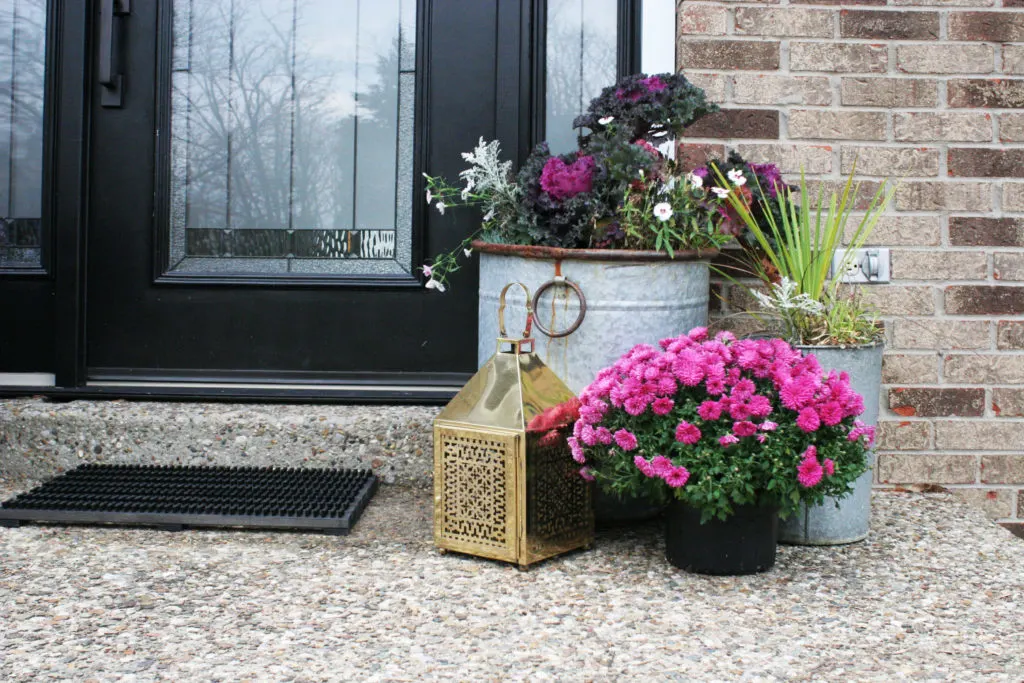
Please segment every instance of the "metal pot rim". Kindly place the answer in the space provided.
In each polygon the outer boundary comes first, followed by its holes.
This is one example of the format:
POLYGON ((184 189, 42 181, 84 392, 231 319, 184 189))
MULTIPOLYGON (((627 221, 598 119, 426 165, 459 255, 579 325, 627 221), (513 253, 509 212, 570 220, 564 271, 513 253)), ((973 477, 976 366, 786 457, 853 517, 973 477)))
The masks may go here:
POLYGON ((881 338, 872 342, 861 344, 825 345, 812 345, 794 344, 793 347, 797 349, 823 350, 868 350, 885 346, 885 340, 881 338))
POLYGON ((475 251, 491 254, 514 256, 530 259, 545 260, 621 261, 648 261, 653 262, 670 261, 709 261, 720 252, 716 249, 676 251, 672 258, 665 252, 640 250, 596 249, 582 249, 564 248, 533 245, 517 245, 492 243, 474 239, 471 246, 475 251))

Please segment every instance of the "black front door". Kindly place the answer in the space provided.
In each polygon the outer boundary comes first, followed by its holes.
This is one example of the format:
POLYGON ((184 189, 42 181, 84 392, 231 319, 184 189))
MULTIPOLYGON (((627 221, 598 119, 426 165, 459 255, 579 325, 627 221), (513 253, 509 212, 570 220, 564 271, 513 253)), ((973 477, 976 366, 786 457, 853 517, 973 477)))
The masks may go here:
POLYGON ((426 256, 457 243, 472 219, 428 214, 421 193, 422 171, 454 176, 461 166, 460 151, 471 149, 479 136, 499 139, 514 153, 527 144, 529 92, 520 76, 529 1, 511 0, 96 0, 85 264, 85 376, 91 385, 211 385, 312 386, 396 397, 456 386, 475 368, 476 290, 472 276, 444 296, 423 289, 419 266, 426 256))

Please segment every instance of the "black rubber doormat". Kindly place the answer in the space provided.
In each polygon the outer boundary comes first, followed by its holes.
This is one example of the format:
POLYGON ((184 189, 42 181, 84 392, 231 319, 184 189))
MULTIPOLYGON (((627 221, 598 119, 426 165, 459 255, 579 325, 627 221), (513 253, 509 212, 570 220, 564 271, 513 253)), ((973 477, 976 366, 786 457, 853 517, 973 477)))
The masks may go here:
POLYGON ((17 526, 24 522, 146 525, 174 531, 195 527, 236 527, 271 530, 299 530, 339 535, 347 535, 378 488, 378 478, 368 471, 288 468, 82 465, 0 505, 0 526, 17 526))

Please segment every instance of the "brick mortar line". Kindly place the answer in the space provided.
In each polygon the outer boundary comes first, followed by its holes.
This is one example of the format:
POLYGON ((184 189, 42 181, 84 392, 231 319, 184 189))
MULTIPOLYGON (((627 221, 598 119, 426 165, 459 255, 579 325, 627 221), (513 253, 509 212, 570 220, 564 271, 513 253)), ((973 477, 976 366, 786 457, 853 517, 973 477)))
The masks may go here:
POLYGON ((953 6, 945 4, 889 5, 866 5, 855 2, 839 5, 823 3, 806 3, 794 4, 789 2, 772 4, 750 0, 735 2, 725 2, 721 0, 686 0, 680 7, 691 6, 733 8, 770 9, 792 8, 796 10, 805 9, 816 9, 837 12, 844 10, 876 12, 874 11, 897 12, 962 14, 987 13, 996 14, 1011 13, 1024 13, 1024 7, 1003 7, 991 5, 959 5, 953 6))
MULTIPOLYGON (((784 36, 770 33, 760 34, 734 33, 736 34, 685 33, 678 36, 678 42, 743 42, 774 43, 791 42, 814 44, 833 44, 838 43, 882 47, 919 46, 954 47, 974 46, 993 47, 1004 45, 1016 46, 1024 45, 1024 41, 965 40, 959 39, 953 40, 929 39, 836 37, 788 35, 784 36)), ((1024 13, 1024 9, 1015 13, 1024 13)))
MULTIPOLYGON (((1009 349, 1000 351, 1000 356, 1019 357, 1024 358, 1024 350, 1018 349, 1009 349)), ((980 354, 976 352, 966 351, 953 351, 948 353, 945 355, 958 356, 969 356, 990 355, 992 354, 980 354)), ((1024 387, 1024 384, 1019 385, 1024 387)))
MULTIPOLYGON (((839 14, 845 10, 852 11, 933 14, 945 15, 985 13, 1001 15, 1006 14, 1024 14, 1024 7, 1005 7, 974 5, 965 5, 953 7, 946 5, 867 5, 856 3, 842 5, 803 3, 797 5, 791 4, 771 4, 751 2, 720 2, 713 0, 686 0, 684 5, 704 8, 715 7, 726 9, 775 9, 790 8, 797 11, 805 9, 822 10, 839 14)), ((945 39, 940 36, 931 42, 936 42, 945 39)), ((709 34, 685 34, 689 35, 711 35, 709 34)), ((987 42, 985 41, 965 41, 969 42, 987 42)))
MULTIPOLYGON (((778 144, 787 143, 821 148, 828 147, 862 147, 897 150, 914 149, 923 152, 948 152, 950 147, 961 149, 1001 150, 1005 149, 1024 150, 1024 141, 1019 142, 997 143, 991 141, 979 142, 957 141, 900 141, 821 138, 737 138, 703 136, 699 137, 686 137, 682 139, 683 143, 756 144, 778 144)), ((941 176, 952 181, 989 181, 1006 180, 1024 182, 1024 176, 941 176)), ((922 179, 934 179, 940 176, 888 176, 909 180, 922 179)), ((884 177, 859 174, 855 177, 871 178, 884 177)), ((828 111, 846 111, 837 109, 828 111)))
MULTIPOLYGON (((715 70, 695 67, 691 68, 683 67, 680 71, 683 75, 692 74, 721 76, 725 78, 737 75, 744 75, 785 78, 835 77, 857 79, 934 80, 942 82, 953 80, 983 80, 1024 81, 1024 73, 1004 73, 1000 72, 976 73, 914 73, 900 72, 890 73, 877 71, 871 72, 795 71, 776 69, 719 69, 715 70)), ((1020 108, 997 108, 991 107, 979 108, 963 107, 974 112, 982 108, 986 111, 1004 109, 1020 111, 1020 108)), ((826 107, 830 105, 799 105, 781 104, 775 106, 819 106, 826 107)), ((838 105, 842 106, 869 106, 867 105, 838 105)), ((938 107, 921 107, 935 109, 938 107)))
MULTIPOLYGON (((1016 491, 1023 490, 1021 484, 1003 483, 994 483, 975 482, 971 483, 942 483, 936 484, 947 488, 970 489, 977 489, 1010 490, 1016 491)), ((883 487, 890 488, 904 486, 915 482, 893 483, 879 483, 875 482, 874 486, 879 488, 883 487)), ((935 455, 940 455, 945 452, 939 451, 932 454, 935 455)), ((1003 518, 1006 519, 1017 519, 1015 518, 1003 518)))
MULTIPOLYGON (((951 450, 943 450, 930 447, 925 449, 915 450, 903 450, 903 451, 888 449, 874 451, 876 455, 895 455, 899 454, 927 456, 928 455, 947 454, 952 455, 984 457, 985 456, 1007 456, 1007 451, 990 451, 981 452, 977 451, 951 450)), ((994 486, 1014 486, 1020 488, 1024 488, 1024 484, 991 484, 994 486)), ((975 482, 975 485, 979 483, 984 482, 975 482)))

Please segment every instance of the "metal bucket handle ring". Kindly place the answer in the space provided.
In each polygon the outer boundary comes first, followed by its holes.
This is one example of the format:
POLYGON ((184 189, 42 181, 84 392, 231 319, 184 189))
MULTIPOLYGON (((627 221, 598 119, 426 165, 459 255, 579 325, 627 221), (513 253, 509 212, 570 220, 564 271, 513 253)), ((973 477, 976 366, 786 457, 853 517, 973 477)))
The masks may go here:
POLYGON ((573 324, 563 331, 553 332, 545 328, 538 318, 535 322, 537 328, 544 334, 550 338, 562 338, 570 335, 578 329, 584 320, 587 310, 586 298, 578 284, 560 275, 556 275, 556 277, 540 286, 535 292, 532 303, 533 312, 539 310, 539 301, 542 294, 552 286, 559 285, 570 288, 576 293, 579 301, 579 313, 573 324))
POLYGON ((534 323, 533 307, 531 301, 530 291, 526 286, 519 282, 510 282, 502 290, 499 298, 498 319, 499 333, 502 338, 507 338, 504 315, 506 304, 506 295, 510 288, 517 285, 524 291, 526 298, 526 318, 524 330, 521 336, 522 339, 529 339, 531 335, 532 327, 534 323))

